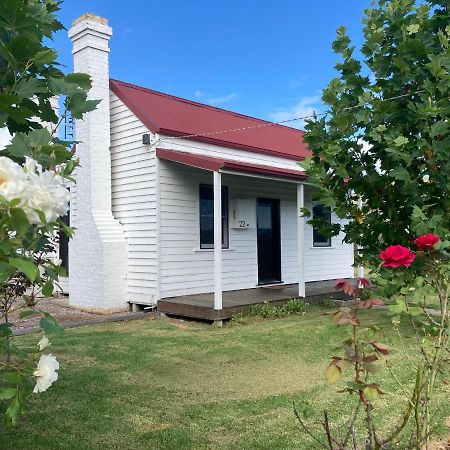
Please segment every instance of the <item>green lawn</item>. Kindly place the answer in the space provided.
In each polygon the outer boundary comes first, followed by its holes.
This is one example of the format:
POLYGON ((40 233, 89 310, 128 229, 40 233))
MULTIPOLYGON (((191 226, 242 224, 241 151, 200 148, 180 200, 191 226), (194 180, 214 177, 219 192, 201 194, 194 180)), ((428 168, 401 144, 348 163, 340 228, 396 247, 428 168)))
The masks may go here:
MULTIPOLYGON (((352 403, 344 394, 335 394, 342 385, 329 387, 324 380, 324 370, 333 347, 348 330, 335 328, 319 307, 311 307, 305 315, 275 320, 255 321, 246 325, 226 326, 220 329, 204 324, 150 320, 101 325, 68 330, 63 337, 53 340, 52 351, 61 361, 60 378, 47 393, 34 396, 29 411, 14 431, 6 431, 0 424, 0 448, 9 450, 30 449, 191 449, 215 448, 222 449, 315 449, 309 438, 299 431, 292 409, 292 399, 309 401, 319 412, 326 407, 332 411, 332 417, 342 423, 352 403)), ((382 371, 378 376, 388 394, 377 401, 378 413, 388 428, 393 422, 395 407, 401 398, 395 383, 382 371)), ((443 407, 435 419, 437 435, 445 433, 444 420, 450 413, 448 391, 438 394, 443 407)), ((383 311, 369 312, 375 321, 382 322, 384 331, 392 335, 389 319, 383 311)), ((399 377, 406 380, 409 374, 407 365, 403 359, 395 368, 399 377)), ((26 336, 20 342, 36 341, 36 336, 26 336)))

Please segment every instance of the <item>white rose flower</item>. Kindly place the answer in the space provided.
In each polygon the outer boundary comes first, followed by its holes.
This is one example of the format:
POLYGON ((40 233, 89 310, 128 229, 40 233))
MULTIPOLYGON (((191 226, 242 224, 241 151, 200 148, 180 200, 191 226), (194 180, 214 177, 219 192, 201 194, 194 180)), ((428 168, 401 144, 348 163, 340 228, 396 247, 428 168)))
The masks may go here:
POLYGON ((49 340, 45 334, 38 343, 39 351, 41 351, 51 345, 49 340))
POLYGON ((22 207, 24 210, 30 223, 40 224, 41 220, 35 210, 41 211, 45 216, 47 222, 51 222, 66 214, 69 208, 70 194, 68 190, 64 179, 52 171, 41 171, 41 167, 37 165, 38 173, 28 173, 28 182, 24 190, 23 201, 22 207))
POLYGON ((38 167, 39 167, 40 171, 42 171, 42 167, 33 159, 27 156, 26 159, 26 161, 23 167, 24 172, 27 173, 35 173, 38 167))
POLYGON ((57 380, 58 376, 57 370, 59 369, 59 364, 55 357, 51 355, 42 355, 39 361, 37 369, 33 374, 37 379, 33 392, 34 393, 44 392, 57 380))
POLYGON ((422 181, 425 183, 430 183, 430 176, 427 174, 426 174, 422 177, 422 181))
POLYGON ((9 158, 1 155, 0 160, 0 195, 4 197, 9 201, 21 197, 26 183, 26 178, 21 166, 13 161, 9 158))

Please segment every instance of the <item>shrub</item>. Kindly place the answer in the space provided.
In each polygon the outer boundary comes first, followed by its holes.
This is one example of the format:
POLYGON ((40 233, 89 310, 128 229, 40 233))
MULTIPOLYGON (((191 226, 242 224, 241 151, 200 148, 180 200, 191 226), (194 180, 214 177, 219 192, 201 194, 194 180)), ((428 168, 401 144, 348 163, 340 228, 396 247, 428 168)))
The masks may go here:
POLYGON ((267 319, 273 319, 285 317, 289 315, 298 314, 305 315, 308 304, 300 299, 294 298, 296 299, 291 299, 286 303, 279 306, 273 305, 267 302, 251 306, 248 310, 243 313, 238 314, 232 318, 232 323, 239 324, 244 324, 248 323, 248 318, 253 317, 257 317, 267 319))

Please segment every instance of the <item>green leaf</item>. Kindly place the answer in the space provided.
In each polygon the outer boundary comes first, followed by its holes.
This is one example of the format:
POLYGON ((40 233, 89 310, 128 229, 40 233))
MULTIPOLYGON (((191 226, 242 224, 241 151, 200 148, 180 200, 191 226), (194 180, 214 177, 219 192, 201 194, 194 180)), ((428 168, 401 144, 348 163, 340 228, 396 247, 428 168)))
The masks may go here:
POLYGON ((432 125, 430 133, 430 136, 433 138, 443 135, 447 134, 450 128, 450 124, 445 120, 441 120, 432 125))
POLYGON ((19 382, 20 375, 19 374, 17 371, 9 369, 6 369, 2 374, 6 381, 7 380, 10 384, 15 385, 17 385, 19 382))
POLYGON ((314 408, 309 404, 305 402, 303 403, 302 403, 297 407, 297 411, 302 414, 302 415, 304 418, 308 418, 313 416, 315 412, 314 408))
POLYGON ((342 379, 342 370, 338 366, 334 364, 330 364, 326 370, 326 378, 328 382, 328 383, 333 384, 342 379))
POLYGON ((450 241, 446 240, 442 241, 440 241, 435 244, 434 247, 435 250, 441 250, 448 249, 450 246, 450 241))
POLYGON ((423 213, 422 209, 420 208, 416 205, 414 205, 413 208, 413 216, 412 214, 413 219, 417 220, 426 221, 428 220, 427 216, 423 213))
POLYGON ((15 270, 15 269, 8 264, 4 262, 0 262, 0 283, 2 283, 7 280, 14 274, 15 270))
POLYGON ((21 199, 20 198, 16 198, 11 201, 9 206, 12 208, 15 208, 19 206, 21 202, 21 199))
POLYGON ((52 135, 50 133, 47 128, 40 128, 33 131, 28 134, 28 138, 31 145, 36 147, 41 146, 48 144, 51 140, 52 139, 52 135))
POLYGON ((379 392, 377 388, 370 385, 369 385, 364 388, 363 392, 368 401, 372 402, 378 399, 380 395, 379 396, 379 392))
POLYGON ((12 427, 16 424, 17 420, 21 407, 20 401, 18 396, 16 396, 9 405, 5 413, 7 426, 10 428, 12 427))
POLYGON ((22 311, 19 315, 20 319, 30 317, 36 315, 40 315, 41 313, 40 311, 36 310, 29 310, 25 311, 22 311))
POLYGON ((5 43, 1 40, 0 41, 0 55, 3 56, 6 61, 14 68, 16 68, 18 64, 17 60, 13 54, 11 52, 5 43))
POLYGON ((45 297, 49 297, 53 294, 54 286, 52 281, 48 281, 44 286, 42 289, 42 295, 45 297))
POLYGON ((77 119, 82 119, 83 115, 88 112, 95 110, 97 106, 100 102, 99 100, 87 100, 87 94, 84 92, 78 92, 70 97, 70 102, 68 108, 71 113, 72 118, 77 119))
POLYGON ((65 162, 71 158, 72 156, 71 152, 65 147, 66 146, 53 144, 54 145, 43 145, 40 150, 49 157, 52 161, 52 163, 57 165, 65 162))
POLYGON ((44 330, 46 334, 60 334, 64 333, 64 329, 57 321, 53 316, 48 313, 44 313, 45 317, 43 317, 40 321, 40 327, 44 330))
POLYGON ((23 78, 17 84, 15 90, 18 95, 23 98, 31 98, 40 93, 45 93, 47 90, 47 88, 44 81, 34 78, 23 78))
POLYGON ((409 139, 403 136, 399 136, 393 141, 396 146, 401 146, 406 145, 409 141, 409 139))
POLYGON ((44 65, 49 64, 54 62, 57 56, 57 52, 53 49, 47 48, 47 49, 37 52, 33 58, 34 63, 38 65, 44 65))
POLYGON ((409 307, 408 312, 411 316, 418 316, 422 314, 423 314, 423 312, 422 308, 418 307, 409 307))
POLYGON ((22 133, 16 133, 12 139, 9 145, 6 146, 6 150, 7 154, 13 157, 21 158, 25 158, 25 156, 30 156, 30 151, 26 134, 22 133))
POLYGON ((84 73, 73 73, 65 76, 65 80, 70 83, 74 83, 78 85, 79 87, 83 89, 88 90, 92 87, 92 83, 91 78, 88 74, 84 73))
POLYGON ((0 326, 0 337, 7 337, 12 335, 12 333, 11 329, 13 325, 11 322, 6 322, 8 323, 1 323, 0 326))
POLYGON ((14 230, 20 235, 25 234, 30 226, 30 224, 25 213, 22 209, 16 208, 12 208, 10 211, 10 217, 9 221, 14 230))
POLYGON ((11 266, 16 268, 23 272, 31 282, 35 281, 39 273, 37 266, 31 261, 26 259, 14 258, 10 258, 9 263, 11 266))
POLYGON ((17 395, 17 389, 15 388, 2 388, 4 389, 0 389, 0 400, 9 400, 13 398, 13 397, 17 395))
POLYGON ((440 55, 428 55, 429 59, 430 59, 430 63, 426 64, 426 65, 429 69, 432 75, 437 78, 445 78, 446 74, 446 72, 443 67, 444 63, 443 57, 440 55))
POLYGON ((392 312, 398 314, 407 312, 407 308, 404 300, 398 300, 396 304, 392 305, 389 305, 388 309, 392 312))
POLYGON ((18 96, 10 93, 4 92, 6 93, 0 93, 0 110, 9 110, 9 109, 12 105, 17 104, 20 100, 18 96))
POLYGON ((411 179, 408 170, 403 167, 399 166, 395 168, 389 173, 389 176, 396 179, 397 180, 406 182, 410 182, 411 179))
POLYGON ((421 26, 417 23, 413 23, 415 24, 410 24, 407 28, 408 35, 412 35, 417 33, 419 31, 420 27, 421 26))

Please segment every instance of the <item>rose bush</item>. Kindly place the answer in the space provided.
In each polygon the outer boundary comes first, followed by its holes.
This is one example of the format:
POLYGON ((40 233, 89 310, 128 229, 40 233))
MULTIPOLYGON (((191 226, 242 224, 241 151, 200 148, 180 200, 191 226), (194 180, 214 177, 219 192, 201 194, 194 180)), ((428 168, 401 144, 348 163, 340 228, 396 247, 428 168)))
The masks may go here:
POLYGON ((12 138, 10 143, 0 150, 0 413, 4 414, 7 426, 13 426, 25 409, 27 399, 30 394, 46 391, 58 378, 59 363, 53 355, 40 353, 50 345, 47 335, 64 331, 49 313, 36 308, 39 298, 51 296, 60 276, 68 276, 55 257, 55 241, 60 234, 72 235, 73 230, 61 219, 68 211, 70 195, 67 186, 73 182, 71 175, 79 162, 72 152, 74 142, 58 139, 58 126, 67 119, 82 119, 83 115, 94 109, 99 102, 86 99, 92 82, 87 74, 64 74, 56 60, 57 52, 44 44, 52 41, 54 33, 64 28, 56 18, 61 2, 49 0, 9 0, 0 2, 0 129, 7 129, 12 138), (40 315, 40 327, 46 332, 35 347, 18 349, 13 343, 11 313, 21 311, 21 316, 40 315), (60 98, 62 117, 57 116, 52 106, 54 98, 60 98))
MULTIPOLYGON (((450 258, 448 252, 450 241, 443 241, 436 233, 423 233, 413 240, 420 251, 416 254, 403 245, 391 245, 379 253, 381 263, 372 273, 375 279, 375 287, 366 277, 354 280, 342 279, 336 281, 335 288, 354 298, 349 304, 330 314, 333 321, 339 326, 350 326, 352 330, 339 347, 342 353, 333 355, 326 371, 326 377, 329 383, 336 383, 343 380, 345 371, 351 378, 341 391, 356 396, 360 401, 351 420, 347 421, 343 433, 334 433, 326 411, 322 425, 328 438, 327 444, 315 437, 322 447, 337 450, 347 449, 351 441, 356 449, 358 408, 365 410, 367 427, 367 435, 364 448, 378 450, 389 447, 392 442, 401 442, 401 448, 423 449, 422 445, 430 439, 430 418, 433 413, 433 393, 438 382, 445 383, 449 372, 450 336, 449 281, 450 258), (420 345, 418 355, 405 355, 409 360, 414 356, 415 382, 412 389, 406 384, 402 384, 393 372, 387 357, 391 355, 391 347, 380 340, 389 337, 371 323, 365 324, 361 311, 386 304, 392 316, 392 330, 401 336, 400 325, 405 316, 409 321, 420 345), (374 417, 378 399, 387 393, 379 383, 371 380, 373 372, 378 371, 382 360, 407 400, 404 410, 399 413, 398 423, 393 425, 388 433, 381 431, 374 417), (437 292, 440 308, 431 312, 426 297, 437 292), (408 437, 402 436, 410 423, 414 432, 408 437)), ((303 431, 313 436, 299 408, 295 407, 296 416, 303 431)), ((430 224, 426 217, 415 219, 414 229, 422 230, 430 224)))

